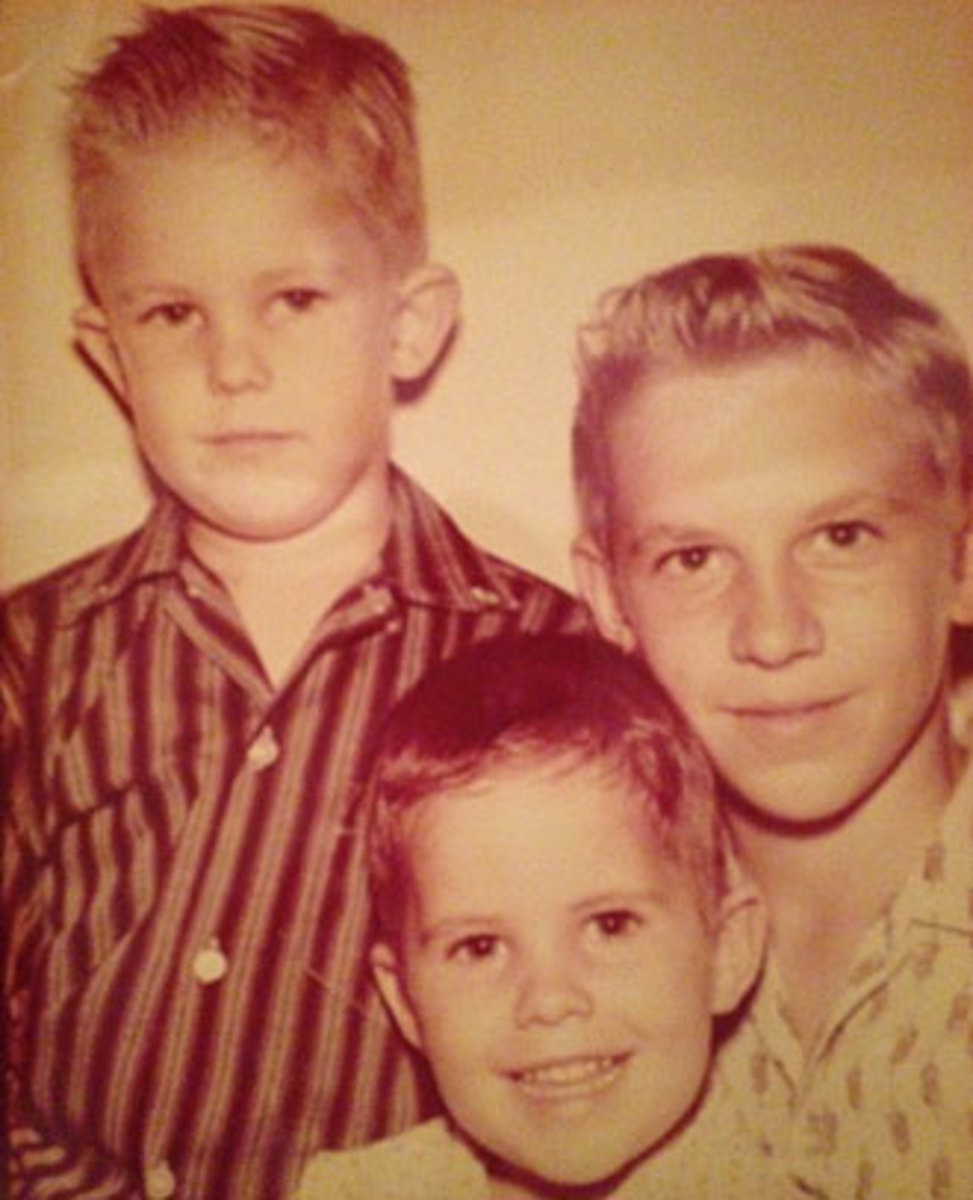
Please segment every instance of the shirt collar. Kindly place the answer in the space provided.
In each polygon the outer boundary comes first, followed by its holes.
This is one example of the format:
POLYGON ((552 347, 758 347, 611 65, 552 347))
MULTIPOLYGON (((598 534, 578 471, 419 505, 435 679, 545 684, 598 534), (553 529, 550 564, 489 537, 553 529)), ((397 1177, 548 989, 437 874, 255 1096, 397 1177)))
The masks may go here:
POLYGON ((973 758, 972 756, 944 812, 937 832, 925 848, 920 863, 900 895, 895 915, 921 927, 928 927, 973 939, 973 899, 971 895, 971 863, 973 859, 973 758))
POLYGON ((488 609, 513 610, 520 606, 508 579, 508 572, 501 562, 469 541, 445 512, 417 483, 394 466, 392 472, 393 517, 391 533, 382 556, 380 576, 405 601, 420 605, 439 606, 471 611, 488 609))
POLYGON ((157 500, 145 523, 131 535, 101 551, 95 551, 81 568, 74 588, 64 604, 62 620, 66 626, 82 619, 94 610, 111 603, 128 590, 144 582, 176 574, 184 553, 181 509, 173 498, 163 493, 157 500))
MULTIPOLYGON (((391 475, 393 510, 391 531, 381 558, 378 582, 384 582, 407 602, 469 611, 518 609, 519 605, 501 562, 466 539, 453 520, 415 481, 393 465, 391 475)), ((182 509, 173 496, 162 494, 141 529, 106 550, 93 554, 77 579, 77 585, 63 609, 63 623, 72 624, 94 610, 112 602, 135 586, 178 574, 186 560, 182 509)))

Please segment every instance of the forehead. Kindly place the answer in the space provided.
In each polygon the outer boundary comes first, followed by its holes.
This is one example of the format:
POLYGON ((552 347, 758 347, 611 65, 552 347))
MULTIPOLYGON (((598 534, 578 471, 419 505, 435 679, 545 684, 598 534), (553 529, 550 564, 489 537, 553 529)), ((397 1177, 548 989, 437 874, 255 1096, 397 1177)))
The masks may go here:
POLYGON ((409 830, 408 855, 415 888, 424 901, 436 907, 467 897, 482 903, 504 897, 538 903, 540 896, 575 898, 584 890, 635 885, 664 876, 668 878, 676 868, 661 849, 645 802, 617 773, 603 764, 532 763, 504 765, 456 789, 433 795, 421 803, 409 830))
POLYGON ((835 351, 787 352, 719 367, 679 370, 641 384, 614 417, 608 432, 615 518, 638 523, 657 508, 683 520, 694 517, 698 508, 714 519, 725 513, 746 511, 756 522, 779 510, 817 504, 849 493, 935 504, 945 503, 932 420, 907 398, 897 394, 876 375, 835 351))
POLYGON ((325 163, 304 153, 283 154, 276 142, 263 143, 245 131, 194 127, 140 149, 117 154, 111 168, 86 185, 80 212, 82 249, 89 267, 100 279, 124 270, 206 268, 206 253, 243 264, 249 256, 278 256, 288 250, 298 256, 331 234, 346 234, 354 225, 363 244, 371 241, 347 198, 339 177, 325 163))

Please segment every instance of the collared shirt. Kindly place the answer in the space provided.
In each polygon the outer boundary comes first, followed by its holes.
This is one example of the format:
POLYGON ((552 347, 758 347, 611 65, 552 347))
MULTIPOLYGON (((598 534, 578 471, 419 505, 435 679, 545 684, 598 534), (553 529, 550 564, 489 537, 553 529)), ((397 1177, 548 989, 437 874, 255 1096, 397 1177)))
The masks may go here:
POLYGON ((973 1195, 973 773, 969 773, 950 802, 937 835, 925 849, 907 883, 861 944, 844 990, 809 1055, 788 1022, 781 980, 772 952, 753 1002, 717 1056, 716 1086, 697 1126, 689 1127, 682 1148, 726 1167, 728 1178, 713 1191, 688 1191, 699 1200, 751 1200, 766 1193, 753 1187, 755 1179, 776 1195, 846 1200, 969 1200, 973 1195))
POLYGON ((490 1200, 492 1191, 487 1172, 467 1144, 456 1136, 445 1120, 436 1118, 398 1135, 359 1149, 337 1153, 327 1152, 315 1156, 307 1166, 294 1200, 490 1200))
POLYGON ((393 527, 378 573, 350 591, 324 617, 284 685, 271 687, 223 587, 187 553, 176 507, 163 500, 143 531, 17 592, 6 602, 1 644, 2 757, 6 776, 3 882, 6 908, 11 1197, 189 1197, 269 1200, 290 1193, 304 1157, 320 1147, 354 1144, 402 1128, 430 1110, 428 1089, 391 1028, 369 980, 365 955, 369 915, 355 810, 375 732, 390 704, 432 663, 476 640, 504 632, 583 627, 581 611, 566 594, 476 549, 416 486, 395 473, 393 527))
MULTIPOLYGON (((487 1171, 466 1140, 457 1134, 445 1119, 436 1118, 400 1134, 361 1148, 317 1154, 309 1161, 294 1200, 488 1200, 495 1194, 487 1171)), ((728 1186, 730 1195, 748 1195, 749 1200, 779 1200, 770 1180, 755 1181, 750 1160, 745 1163, 747 1192, 743 1193, 744 1178, 730 1174, 740 1163, 701 1158, 696 1145, 686 1151, 666 1149, 662 1156, 661 1169, 651 1146, 647 1156, 614 1181, 610 1200, 720 1200, 728 1186)), ((566 1124, 564 1137, 572 1136, 566 1124)))

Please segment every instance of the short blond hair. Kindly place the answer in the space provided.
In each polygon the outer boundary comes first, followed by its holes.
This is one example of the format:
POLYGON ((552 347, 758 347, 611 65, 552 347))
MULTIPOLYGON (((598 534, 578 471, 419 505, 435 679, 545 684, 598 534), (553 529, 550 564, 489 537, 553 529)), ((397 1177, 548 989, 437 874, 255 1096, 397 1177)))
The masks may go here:
POLYGON ((626 400, 663 374, 755 360, 775 353, 827 347, 880 378, 886 388, 924 413, 931 429, 937 469, 947 478, 956 476, 966 493, 973 482, 973 398, 969 366, 961 340, 944 316, 930 304, 902 290, 891 278, 848 249, 833 246, 789 245, 743 254, 701 256, 602 295, 592 320, 580 329, 578 340, 579 395, 573 427, 573 466, 576 491, 583 525, 604 551, 610 547, 612 489, 607 435, 612 418, 626 400))
POLYGON ((125 155, 152 150, 179 133, 192 128, 243 129, 285 154, 298 150, 323 164, 396 270, 405 270, 422 260, 426 251, 426 231, 414 99, 405 64, 390 46, 311 9, 285 5, 206 5, 174 11, 146 7, 139 28, 118 38, 94 70, 79 77, 71 89, 68 135, 78 260, 89 290, 92 246, 98 229, 92 194, 125 155))

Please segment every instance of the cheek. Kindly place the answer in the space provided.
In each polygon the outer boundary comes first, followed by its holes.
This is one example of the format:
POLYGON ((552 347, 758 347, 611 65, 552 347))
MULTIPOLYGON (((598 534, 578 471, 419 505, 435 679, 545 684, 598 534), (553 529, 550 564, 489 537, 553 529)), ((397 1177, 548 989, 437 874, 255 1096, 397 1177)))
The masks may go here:
POLYGON ((125 385, 127 405, 138 425, 164 425, 172 416, 189 391, 191 381, 197 374, 193 366, 185 358, 175 361, 171 355, 149 354, 136 348, 127 350, 121 357, 121 367, 125 385))
POLYGON ((678 697, 682 689, 712 674, 722 659, 718 649, 726 644, 725 623, 715 611, 701 617, 686 609, 650 603, 636 591, 630 594, 626 611, 630 626, 643 656, 664 687, 678 697))
POLYGON ((417 981, 411 989, 413 1007, 425 1052, 430 1058, 447 1066, 461 1064, 471 1053, 480 1039, 479 1027, 483 1022, 483 1007, 463 991, 459 991, 438 980, 430 985, 428 981, 417 981))

